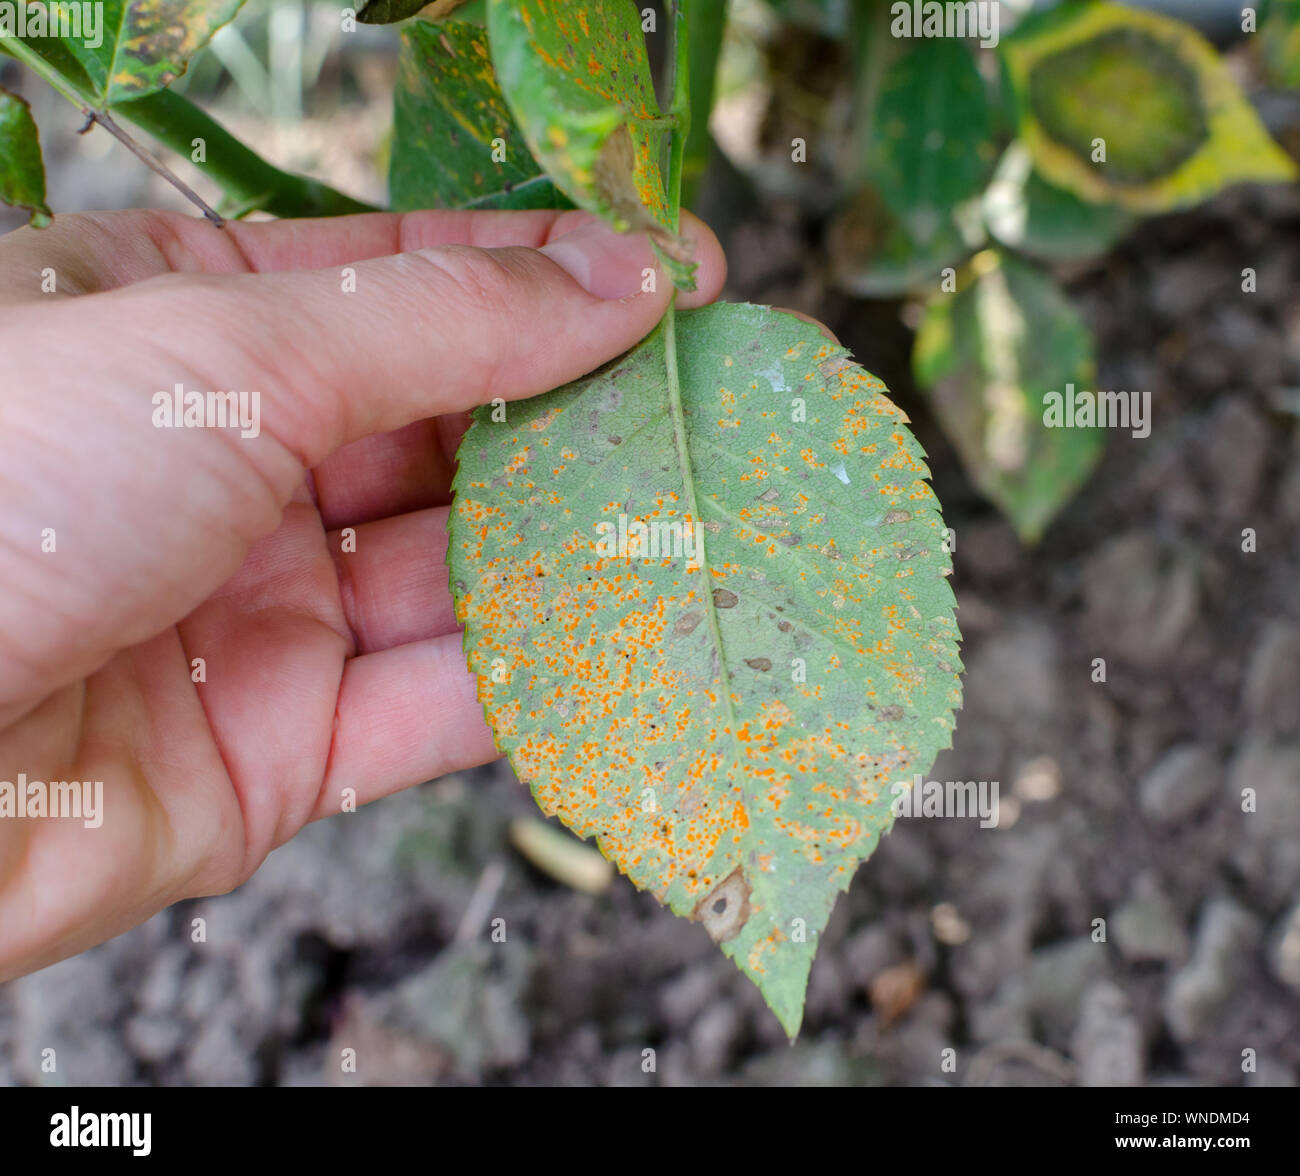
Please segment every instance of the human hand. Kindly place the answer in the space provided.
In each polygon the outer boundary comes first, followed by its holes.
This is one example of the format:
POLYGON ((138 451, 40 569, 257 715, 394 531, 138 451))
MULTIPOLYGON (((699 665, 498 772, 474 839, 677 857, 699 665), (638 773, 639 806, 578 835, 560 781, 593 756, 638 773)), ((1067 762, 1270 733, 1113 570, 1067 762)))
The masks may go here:
MULTIPOLYGON (((0 817, 0 981, 46 965, 124 931, 179 899, 225 892, 248 878, 270 852, 312 820, 340 811, 344 788, 361 803, 497 756, 461 652, 444 560, 453 455, 472 405, 535 395, 578 377, 631 347, 654 327, 670 300, 670 282, 660 273, 656 292, 639 293, 652 253, 642 237, 617 237, 580 212, 416 213, 214 227, 182 216, 137 212, 61 217, 48 231, 21 230, 0 240, 0 782, 103 781, 101 821, 0 817), (260 430, 154 427, 156 392, 257 391, 260 430), (355 528, 355 552, 343 553, 341 529, 355 528), (355 271, 355 293, 344 293, 344 266, 355 271), (41 293, 42 276, 53 272, 57 293, 41 293)), ((704 305, 720 292, 726 263, 711 232, 695 220, 683 227, 696 242, 700 289, 678 305, 704 305)))

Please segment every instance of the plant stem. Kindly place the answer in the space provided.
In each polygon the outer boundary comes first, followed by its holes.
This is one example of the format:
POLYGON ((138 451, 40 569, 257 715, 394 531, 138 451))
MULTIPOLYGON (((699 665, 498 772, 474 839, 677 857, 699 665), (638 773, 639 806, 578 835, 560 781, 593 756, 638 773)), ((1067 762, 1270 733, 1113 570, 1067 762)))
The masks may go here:
MULTIPOLYGON (((246 211, 260 209, 281 217, 333 216, 377 210, 315 180, 279 170, 236 139, 196 105, 168 89, 144 97, 115 103, 111 109, 179 154, 190 158, 197 138, 203 140, 208 158, 204 170, 220 185, 229 200, 246 211)), ((151 168, 196 204, 213 223, 222 224, 222 218, 172 171, 145 151, 106 110, 98 109, 49 62, 18 38, 5 38, 2 49, 29 68, 84 114, 88 121, 101 125, 151 168)))
POLYGON ((39 75, 61 95, 76 106, 87 119, 80 133, 85 133, 92 125, 99 124, 154 172, 171 184, 202 211, 204 215, 218 227, 224 226, 224 219, 169 168, 147 152, 117 124, 107 112, 93 107, 67 85, 54 68, 20 39, 8 39, 5 47, 8 52, 39 75))
POLYGON ((226 221, 213 209, 187 184, 164 164, 146 151, 105 112, 86 108, 87 121, 82 133, 93 124, 99 124, 148 167, 172 185, 203 212, 204 216, 218 227, 224 227, 226 221))
POLYGON ((884 5, 866 5, 856 4, 851 7, 850 34, 856 81, 856 93, 841 171, 848 189, 855 190, 870 182, 870 143, 875 117, 875 108, 887 58, 889 12, 884 5))
POLYGON ((372 206, 347 196, 318 181, 279 170, 238 140, 195 104, 168 89, 144 97, 118 103, 113 110, 173 150, 188 157, 193 152, 196 139, 204 141, 206 160, 200 166, 224 191, 228 199, 248 209, 259 209, 280 217, 325 217, 377 210, 372 206))
POLYGON ((689 51, 686 18, 683 13, 684 0, 672 0, 670 18, 668 60, 671 100, 670 113, 672 125, 669 152, 667 191, 673 233, 679 230, 682 179, 686 145, 690 131, 691 116, 689 51))

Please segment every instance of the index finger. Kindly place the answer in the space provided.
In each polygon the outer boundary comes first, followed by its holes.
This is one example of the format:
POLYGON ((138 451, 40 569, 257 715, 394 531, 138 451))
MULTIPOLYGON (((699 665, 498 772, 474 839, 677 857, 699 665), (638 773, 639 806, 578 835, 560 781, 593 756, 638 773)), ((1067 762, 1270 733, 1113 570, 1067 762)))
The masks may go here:
POLYGON ((0 305, 47 298, 45 271, 55 271, 55 295, 74 296, 116 289, 169 273, 247 274, 320 269, 442 245, 466 245, 490 248, 513 246, 540 248, 582 224, 590 215, 577 210, 497 211, 429 210, 401 213, 369 213, 333 218, 228 223, 223 229, 202 218, 152 210, 63 214, 47 229, 23 228, 0 238, 0 305))

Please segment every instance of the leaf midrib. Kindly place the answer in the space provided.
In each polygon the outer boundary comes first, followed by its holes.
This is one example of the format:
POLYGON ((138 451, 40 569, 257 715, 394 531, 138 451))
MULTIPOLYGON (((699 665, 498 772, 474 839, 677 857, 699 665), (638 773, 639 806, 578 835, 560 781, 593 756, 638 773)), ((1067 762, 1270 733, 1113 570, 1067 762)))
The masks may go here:
POLYGON ((687 506, 696 529, 697 541, 700 547, 700 571, 704 578, 705 604, 710 632, 718 657, 729 734, 736 750, 734 758, 738 763, 744 759, 737 735, 738 725, 732 698, 732 682, 713 594, 707 542, 686 437, 686 424, 679 377, 675 325, 676 293, 665 315, 663 335, 669 409, 687 506))

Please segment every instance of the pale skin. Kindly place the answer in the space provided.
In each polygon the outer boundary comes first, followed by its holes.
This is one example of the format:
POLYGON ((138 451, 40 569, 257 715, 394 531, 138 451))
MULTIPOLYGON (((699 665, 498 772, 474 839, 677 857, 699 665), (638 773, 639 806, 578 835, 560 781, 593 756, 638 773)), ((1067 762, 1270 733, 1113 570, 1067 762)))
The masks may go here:
MULTIPOLYGON (((536 395, 596 368, 646 336, 667 308, 671 283, 660 273, 654 293, 641 290, 653 257, 643 238, 614 236, 581 213, 425 213, 227 226, 169 214, 136 212, 59 217, 54 227, 0 238, 0 780, 104 781, 104 824, 92 830, 76 819, 0 819, 0 981, 35 970, 118 934, 180 899, 229 892, 308 822, 340 812, 346 788, 362 803, 498 756, 463 657, 444 564, 454 452, 471 406, 536 395), (152 397, 179 384, 197 391, 259 389, 262 433, 246 440, 235 430, 154 427, 152 397), (356 293, 342 292, 342 268, 354 268, 356 293), (355 553, 343 552, 342 529, 355 528, 355 553), (41 293, 45 270, 54 271, 57 293, 41 293)), ((724 284, 725 260, 710 230, 688 217, 684 234, 696 241, 699 291, 678 297, 682 308, 711 302, 724 284)))

